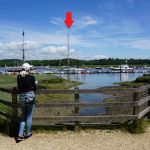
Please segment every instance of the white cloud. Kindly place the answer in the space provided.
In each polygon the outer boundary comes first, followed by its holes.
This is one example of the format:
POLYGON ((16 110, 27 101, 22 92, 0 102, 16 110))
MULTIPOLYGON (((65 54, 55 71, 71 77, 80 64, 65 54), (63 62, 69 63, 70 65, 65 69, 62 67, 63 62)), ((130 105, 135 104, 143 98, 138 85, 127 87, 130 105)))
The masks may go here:
MULTIPOLYGON (((23 47, 22 42, 18 42, 15 41, 11 42, 6 42, 4 43, 0 42, 0 50, 1 56, 0 54, 0 59, 11 58, 16 58, 20 59, 19 58, 21 59, 22 55, 22 49, 23 47)), ((41 45, 33 41, 25 41, 24 50, 25 48, 25 55, 32 56, 32 57, 36 56, 34 55, 35 49, 39 48, 40 46, 41 45)))
POLYGON ((119 21, 118 19, 118 22, 110 21, 109 23, 105 23, 105 26, 101 27, 102 28, 105 30, 103 32, 108 34, 115 35, 125 36, 126 35, 135 35, 139 34, 143 32, 143 28, 142 28, 140 23, 135 21, 134 19, 134 21, 130 19, 123 19, 122 21, 121 17, 119 21))
POLYGON ((92 59, 108 59, 108 57, 100 54, 96 54, 98 55, 94 55, 92 59))
POLYGON ((52 18, 50 21, 50 23, 51 23, 58 26, 62 28, 65 27, 64 20, 63 18, 57 17, 56 18, 52 18))
MULTIPOLYGON (((67 35, 66 30, 62 32, 62 30, 58 30, 57 29, 58 33, 52 32, 47 32, 45 33, 41 31, 37 31, 29 29, 25 29, 25 40, 32 41, 33 41, 39 44, 43 44, 60 45, 65 45, 67 42, 67 35)), ((25 27, 17 26, 17 27, 13 25, 0 24, 0 42, 5 41, 5 42, 9 42, 14 41, 14 38, 17 41, 22 41, 22 29, 25 27)), ((70 44, 74 45, 80 43, 81 36, 70 35, 70 44)))
POLYGON ((150 50, 150 40, 145 40, 147 39, 143 40, 145 39, 141 40, 139 40, 131 42, 130 44, 132 48, 144 49, 149 50, 150 50))
MULTIPOLYGON (((22 47, 22 42, 9 42, 3 43, 5 42, 2 43, 1 41, 0 46, 0 50, 15 50, 23 48, 22 47)), ((39 47, 40 45, 38 43, 31 41, 25 41, 24 46, 25 49, 34 49, 39 47)))
MULTIPOLYGON (((44 52, 46 54, 51 54, 56 56, 60 56, 67 57, 67 55, 68 51, 67 46, 47 46, 49 47, 42 48, 42 52, 44 52)), ((74 49, 70 49, 69 52, 71 57, 75 52, 75 50, 74 49)))
MULTIPOLYGON (((33 30, 25 29, 25 59, 51 59, 60 58, 61 56, 65 57, 67 56, 65 52, 64 54, 63 51, 60 56, 60 52, 52 55, 48 55, 42 51, 43 47, 51 45, 57 45, 55 46, 59 49, 58 45, 67 45, 67 32, 65 35, 65 32, 61 32, 61 30, 58 31, 58 35, 53 32, 49 33, 45 33, 38 31, 33 30), (59 33, 60 31, 60 35, 59 33)), ((4 59, 7 58, 11 59, 15 58, 22 59, 22 31, 23 27, 12 25, 5 23, 7 24, 0 24, 0 59, 4 59), (13 40, 15 39, 16 41, 13 40), (13 56, 12 54, 13 52, 13 56)), ((72 46, 81 43, 81 36, 75 36, 70 34, 70 47, 74 47, 72 46)), ((70 52, 70 56, 74 55, 73 54, 71 49, 70 52)))
POLYGON ((85 28, 89 26, 96 25, 101 21, 99 19, 99 21, 94 18, 90 16, 83 16, 81 17, 76 19, 74 25, 76 30, 77 29, 81 29, 85 28))
MULTIPOLYGON (((74 22, 73 26, 74 26, 75 29, 80 29, 85 28, 89 26, 98 24, 98 23, 100 20, 99 21, 92 17, 87 15, 88 16, 82 16, 73 18, 74 22)), ((62 28, 63 27, 65 27, 64 23, 64 19, 57 17, 56 18, 52 18, 50 21, 51 23, 58 26, 62 28)))
POLYGON ((0 49, 3 50, 12 50, 20 48, 19 47, 19 43, 14 42, 10 42, 8 43, 0 43, 0 49))
POLYGON ((50 21, 52 24, 59 25, 64 23, 63 19, 58 17, 54 18, 53 17, 50 21))
POLYGON ((93 25, 95 25, 99 22, 97 20, 89 16, 86 16, 82 18, 84 23, 84 26, 93 25))
POLYGON ((24 44, 25 49, 29 50, 32 49, 36 49, 40 47, 41 45, 41 43, 38 43, 34 41, 25 41, 25 46, 24 44))

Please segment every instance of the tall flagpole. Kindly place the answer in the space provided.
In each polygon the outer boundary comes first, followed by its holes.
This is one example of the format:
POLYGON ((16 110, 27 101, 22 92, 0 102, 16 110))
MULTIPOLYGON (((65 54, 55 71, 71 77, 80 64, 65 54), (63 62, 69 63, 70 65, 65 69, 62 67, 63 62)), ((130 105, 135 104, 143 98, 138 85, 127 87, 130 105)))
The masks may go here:
POLYGON ((71 27, 74 21, 72 18, 72 12, 66 12, 66 20, 65 18, 64 22, 66 25, 68 29, 68 36, 67 34, 68 42, 68 48, 67 49, 68 51, 67 58, 68 56, 67 61, 67 66, 68 70, 67 68, 69 74, 70 59, 69 56, 69 48, 70 50, 69 43, 69 30, 71 27))
POLYGON ((23 30, 22 36, 23 40, 22 47, 22 63, 26 62, 25 61, 25 56, 24 43, 24 36, 25 34, 23 30))
POLYGON ((70 49, 69 44, 69 29, 68 31, 68 37, 67 35, 68 39, 68 43, 67 48, 68 52, 67 56, 68 60, 67 58, 67 64, 68 72, 69 74, 70 61, 70 57, 69 59, 70 55, 70 51, 69 53, 70 49))

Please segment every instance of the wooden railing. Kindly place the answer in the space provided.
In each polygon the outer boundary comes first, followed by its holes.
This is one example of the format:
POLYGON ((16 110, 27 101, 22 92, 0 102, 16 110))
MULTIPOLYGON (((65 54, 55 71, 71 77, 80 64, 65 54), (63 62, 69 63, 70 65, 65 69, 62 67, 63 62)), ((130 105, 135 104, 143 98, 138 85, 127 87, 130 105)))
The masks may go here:
MULTIPOLYGON (((145 85, 147 86, 142 86, 138 88, 135 88, 129 89, 133 91, 133 101, 123 102, 106 102, 86 103, 80 102, 80 94, 86 94, 91 93, 89 94, 100 93, 104 92, 100 89, 80 89, 76 88, 72 90, 52 90, 42 89, 37 91, 36 95, 43 94, 74 94, 74 102, 64 103, 52 103, 44 104, 46 103, 41 104, 41 103, 36 104, 37 109, 38 108, 50 108, 52 109, 58 107, 62 108, 63 107, 69 107, 74 108, 74 115, 72 116, 53 116, 43 117, 45 116, 39 117, 34 117, 33 120, 43 121, 44 120, 57 121, 62 122, 60 121, 67 122, 74 122, 75 128, 75 129, 79 129, 80 123, 89 122, 93 123, 108 122, 123 122, 124 120, 129 121, 134 121, 146 116, 150 119, 150 85, 145 85), (132 107, 133 109, 133 113, 129 114, 111 115, 88 116, 81 116, 79 112, 80 108, 83 107, 102 107, 100 106, 107 107, 113 107, 117 106, 119 105, 125 108, 132 107), (147 97, 140 99, 139 96, 140 92, 147 91, 148 89, 148 93, 147 97), (144 104, 147 104, 147 107, 140 111, 140 106, 144 104)), ((12 88, 14 89, 10 89, 0 88, 0 92, 4 92, 12 95, 12 100, 7 101, 5 100, 0 99, 0 103, 1 105, 5 105, 12 108, 12 112, 10 113, 5 112, 1 110, 0 111, 0 115, 10 120, 11 130, 17 129, 16 128, 19 117, 18 116, 18 107, 20 107, 20 105, 17 101, 17 96, 18 92, 16 87, 12 88)))

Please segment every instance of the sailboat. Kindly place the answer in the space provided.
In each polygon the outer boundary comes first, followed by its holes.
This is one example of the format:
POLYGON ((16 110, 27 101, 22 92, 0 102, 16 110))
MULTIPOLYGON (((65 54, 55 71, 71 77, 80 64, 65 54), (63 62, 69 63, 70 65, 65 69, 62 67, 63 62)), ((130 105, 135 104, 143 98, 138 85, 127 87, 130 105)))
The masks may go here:
MULTIPOLYGON (((24 39, 25 33, 23 30, 22 37, 22 41, 23 39, 22 44, 22 62, 21 63, 17 61, 17 66, 14 60, 14 66, 12 67, 6 67, 5 65, 5 73, 8 74, 15 74, 22 71, 23 70, 22 66, 19 65, 22 64, 25 62, 25 51, 24 47, 25 43, 24 45, 24 39)), ((34 66, 30 65, 32 66, 31 69, 31 73, 35 73, 35 71, 32 71, 36 69, 32 67, 34 66)))

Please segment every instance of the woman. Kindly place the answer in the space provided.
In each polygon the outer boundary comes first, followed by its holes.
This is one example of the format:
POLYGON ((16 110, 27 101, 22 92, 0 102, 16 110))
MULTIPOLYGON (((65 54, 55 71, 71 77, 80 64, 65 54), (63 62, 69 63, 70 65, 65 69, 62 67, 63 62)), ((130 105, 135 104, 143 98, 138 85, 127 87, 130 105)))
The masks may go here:
POLYGON ((31 75, 30 76, 30 71, 31 67, 28 63, 24 63, 22 67, 24 71, 23 71, 17 76, 17 80, 18 88, 20 95, 19 95, 21 107, 22 113, 19 129, 17 141, 16 141, 17 143, 32 136, 32 134, 30 132, 31 127, 32 123, 32 117, 33 109, 35 105, 35 89, 36 91, 35 77, 31 75), (24 131, 25 129, 25 133, 24 131))

